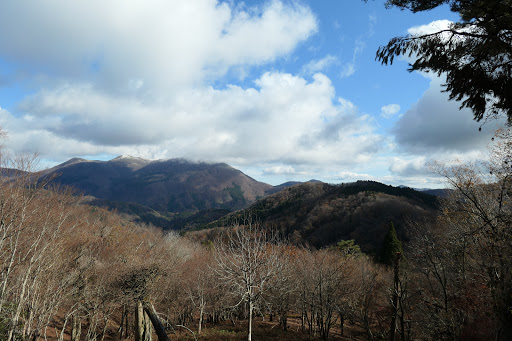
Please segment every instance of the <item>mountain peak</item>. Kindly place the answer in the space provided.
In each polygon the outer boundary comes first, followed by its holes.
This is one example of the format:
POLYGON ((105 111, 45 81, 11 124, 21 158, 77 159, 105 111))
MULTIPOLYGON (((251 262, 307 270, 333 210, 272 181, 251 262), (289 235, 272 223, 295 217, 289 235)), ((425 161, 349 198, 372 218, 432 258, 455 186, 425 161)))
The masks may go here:
POLYGON ((91 161, 86 159, 75 157, 61 164, 55 166, 46 170, 45 173, 49 173, 55 171, 56 171, 65 167, 71 166, 75 164, 87 162, 91 162, 91 161))
POLYGON ((139 157, 128 155, 120 155, 115 158, 109 161, 113 161, 130 160, 145 161, 149 161, 149 160, 139 157))
POLYGON ((121 155, 107 162, 112 163, 121 163, 125 165, 134 171, 144 167, 153 161, 144 158, 127 155, 121 155))
POLYGON ((108 161, 73 162, 69 166, 59 168, 59 177, 54 180, 63 185, 75 187, 83 193, 100 199, 135 203, 143 205, 162 212, 175 212, 196 211, 208 209, 240 209, 266 195, 266 191, 272 186, 254 180, 235 168, 227 167, 223 164, 210 164, 199 162, 190 162, 183 159, 159 160, 149 160, 138 157, 122 155, 108 161))

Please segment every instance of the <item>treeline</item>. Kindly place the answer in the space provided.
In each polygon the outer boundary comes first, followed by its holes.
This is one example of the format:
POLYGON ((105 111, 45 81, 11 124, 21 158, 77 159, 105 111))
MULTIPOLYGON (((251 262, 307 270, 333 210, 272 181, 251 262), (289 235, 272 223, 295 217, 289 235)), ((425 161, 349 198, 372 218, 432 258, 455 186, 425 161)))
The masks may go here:
MULTIPOLYGON (((172 339, 178 330, 190 330, 197 338, 204 333, 204 324, 209 328, 225 321, 243 321, 247 326, 247 339, 251 341, 253 320, 258 315, 278 322, 281 329, 288 329, 292 316, 301 331, 314 338, 329 339, 335 329, 337 335, 360 331, 356 336, 364 339, 421 340, 511 340, 512 312, 512 204, 512 141, 510 131, 500 131, 486 170, 482 173, 482 165, 463 165, 437 168, 457 190, 442 203, 442 213, 435 223, 418 221, 410 224, 409 231, 411 238, 402 251, 398 248, 387 257, 387 266, 361 253, 353 243, 344 242, 324 250, 293 246, 277 232, 250 219, 240 219, 229 226, 183 236, 128 222, 108 211, 86 205, 69 191, 40 181, 31 170, 32 158, 3 158, 4 165, 0 185, 0 340, 105 340, 120 339, 149 340, 156 337, 160 340, 172 339)), ((396 238, 388 238, 396 245, 396 238)))

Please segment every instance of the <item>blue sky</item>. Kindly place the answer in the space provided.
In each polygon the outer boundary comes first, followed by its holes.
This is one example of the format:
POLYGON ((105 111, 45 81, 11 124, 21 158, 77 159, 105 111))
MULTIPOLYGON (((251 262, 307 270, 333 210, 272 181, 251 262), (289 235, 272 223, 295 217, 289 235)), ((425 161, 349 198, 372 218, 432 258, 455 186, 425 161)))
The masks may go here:
POLYGON ((258 180, 276 185, 286 181, 315 179, 336 183, 367 179, 416 187, 439 187, 442 181, 427 169, 430 161, 472 160, 481 156, 498 122, 486 123, 480 133, 470 111, 458 109, 459 103, 449 101, 442 89, 443 77, 407 72, 407 60, 403 57, 392 66, 383 66, 375 61, 375 51, 395 36, 441 28, 458 18, 446 8, 418 14, 383 7, 385 1, 337 0, 293 1, 137 0, 30 0, 0 2, 0 126, 9 134, 4 147, 13 152, 39 153, 42 164, 51 166, 74 157, 107 160, 122 154, 154 159, 182 157, 199 161, 226 162, 258 180))

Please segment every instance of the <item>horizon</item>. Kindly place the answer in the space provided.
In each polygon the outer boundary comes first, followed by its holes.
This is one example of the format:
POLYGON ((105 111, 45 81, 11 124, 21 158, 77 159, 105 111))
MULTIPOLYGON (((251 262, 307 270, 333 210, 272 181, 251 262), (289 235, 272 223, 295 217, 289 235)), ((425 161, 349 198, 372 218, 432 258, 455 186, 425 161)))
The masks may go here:
POLYGON ((426 187, 416 188, 401 184, 395 185, 375 180, 363 178, 345 182, 330 183, 316 178, 312 178, 305 180, 288 180, 284 182, 275 184, 262 181, 247 174, 241 170, 227 163, 218 161, 190 160, 183 157, 177 157, 169 159, 148 159, 136 156, 128 155, 119 155, 110 159, 90 159, 78 157, 73 157, 61 163, 55 164, 48 166, 43 166, 42 172, 48 169, 62 165, 74 159, 78 159, 93 162, 107 162, 119 159, 140 159, 149 163, 161 161, 161 162, 179 160, 191 163, 202 163, 210 165, 221 164, 225 164, 233 168, 241 171, 242 173, 256 181, 270 185, 274 187, 278 187, 290 182, 304 183, 311 182, 320 182, 332 185, 345 185, 362 181, 376 182, 395 187, 410 188, 416 190, 424 190, 445 189, 448 187, 424 188, 426 187))
POLYGON ((374 59, 377 48, 396 36, 442 28, 459 18, 445 6, 417 14, 384 7, 384 1, 340 0, 316 1, 267 0, 229 1, 204 0, 186 1, 151 0, 144 2, 114 0, 110 2, 77 0, 71 3, 61 0, 51 1, 21 1, 0 3, 0 30, 11 33, 0 36, 0 127, 7 132, 6 149, 15 153, 39 153, 42 164, 57 165, 75 157, 104 161, 123 154, 148 159, 184 159, 226 163, 255 179, 275 186, 287 182, 314 179, 333 184, 365 179, 396 186, 401 185, 413 188, 445 188, 444 180, 428 170, 430 162, 473 161, 481 158, 495 131, 505 120, 477 123, 469 109, 459 110, 460 102, 448 101, 448 94, 442 92, 443 76, 406 71, 411 59, 398 58, 392 66, 382 66, 374 59))

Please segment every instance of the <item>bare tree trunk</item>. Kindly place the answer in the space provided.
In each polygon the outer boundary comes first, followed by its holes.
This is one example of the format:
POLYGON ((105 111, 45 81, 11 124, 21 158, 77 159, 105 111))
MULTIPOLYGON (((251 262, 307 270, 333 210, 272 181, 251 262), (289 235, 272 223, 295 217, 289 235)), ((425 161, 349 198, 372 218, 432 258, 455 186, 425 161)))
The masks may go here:
POLYGON ((199 317, 198 329, 198 333, 200 336, 201 332, 202 325, 204 310, 204 305, 201 305, 199 317))
POLYGON ((11 322, 11 326, 8 333, 7 341, 9 341, 13 340, 13 336, 15 331, 18 327, 18 324, 19 320, 22 310, 22 308, 25 302, 25 295, 28 282, 31 272, 31 267, 31 263, 26 271, 25 277, 21 285, 22 290, 19 296, 19 301, 17 305, 16 310, 11 322))
POLYGON ((374 340, 373 335, 373 334, 371 331, 369 318, 368 313, 366 310, 364 316, 363 320, 364 328, 368 338, 368 340, 372 341, 374 340))
POLYGON ((80 340, 81 332, 81 322, 79 316, 76 315, 78 314, 73 314, 72 320, 72 324, 71 341, 78 341, 80 340))
POLYGON ((165 329, 160 320, 155 310, 153 305, 150 303, 146 303, 144 306, 144 310, 151 321, 158 337, 158 341, 171 341, 169 337, 167 335, 165 331, 165 329))
POLYGON ((142 301, 139 300, 136 307, 135 312, 134 328, 135 332, 135 341, 144 341, 144 312, 143 308, 142 301))
POLYGON ((24 329, 23 334, 24 338, 27 338, 31 335, 32 331, 32 323, 34 312, 32 308, 31 310, 29 306, 29 310, 28 317, 25 322, 24 325, 24 329))
POLYGON ((251 341, 252 339, 252 327, 253 309, 253 303, 249 298, 249 315, 248 332, 248 339, 246 340, 251 341))
POLYGON ((130 323, 130 315, 128 310, 127 308, 126 313, 124 327, 124 337, 126 338, 130 337, 131 332, 130 323))
POLYGON ((284 331, 287 331, 288 327, 287 322, 288 312, 285 310, 283 310, 280 314, 280 322, 284 331))
POLYGON ((101 340, 102 341, 104 341, 105 336, 108 329, 108 325, 109 319, 108 314, 106 317, 104 314, 104 326, 102 331, 101 340))
POLYGON ((121 340, 124 338, 128 337, 128 311, 125 304, 123 304, 123 310, 121 318, 121 321, 118 329, 119 339, 121 340))
MULTIPOLYGON (((395 256, 394 267, 394 283, 393 287, 392 308, 392 316, 390 330, 390 340, 395 341, 396 326, 396 322, 399 306, 398 308, 399 302, 399 266, 401 255, 398 251, 395 256)), ((402 332, 403 334, 403 329, 402 332)))

